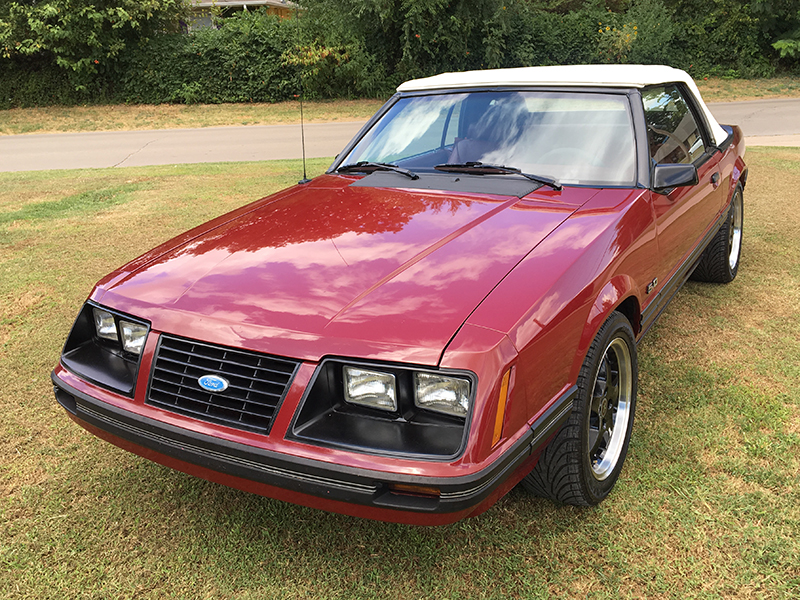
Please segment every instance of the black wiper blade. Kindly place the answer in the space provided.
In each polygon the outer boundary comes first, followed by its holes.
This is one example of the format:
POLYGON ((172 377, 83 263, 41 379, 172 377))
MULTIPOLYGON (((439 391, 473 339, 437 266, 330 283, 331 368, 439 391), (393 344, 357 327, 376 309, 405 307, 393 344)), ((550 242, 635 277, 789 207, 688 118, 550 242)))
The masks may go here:
POLYGON ((519 175, 537 183, 548 186, 557 191, 561 191, 562 187, 557 180, 549 177, 524 173, 518 168, 501 165, 490 164, 479 162, 468 162, 464 163, 452 163, 437 165, 433 169, 446 172, 455 172, 473 174, 512 174, 519 175))
POLYGON ((406 176, 413 180, 419 179, 418 175, 411 171, 392 164, 386 163, 366 161, 359 161, 359 162, 341 166, 336 169, 336 173, 342 173, 355 171, 360 172, 371 173, 379 170, 384 171, 392 171, 406 176))

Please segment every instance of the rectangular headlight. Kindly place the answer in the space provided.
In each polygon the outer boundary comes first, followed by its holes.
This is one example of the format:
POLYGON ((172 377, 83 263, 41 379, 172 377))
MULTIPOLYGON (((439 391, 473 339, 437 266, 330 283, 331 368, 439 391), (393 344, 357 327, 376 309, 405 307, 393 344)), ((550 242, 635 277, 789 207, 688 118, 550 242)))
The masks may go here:
POLYGON ((344 371, 344 395, 346 402, 375 409, 393 412, 397 410, 397 398, 395 374, 380 372, 345 366, 344 371))
POLYGON ((144 325, 123 320, 120 320, 120 328, 122 336, 122 344, 125 351, 140 355, 147 337, 148 328, 144 325))
POLYGON ((463 418, 468 414, 470 402, 470 380, 429 373, 418 372, 414 374, 415 394, 415 405, 419 408, 463 418))
POLYGON ((95 307, 93 309, 94 321, 97 334, 100 338, 117 341, 118 337, 114 316, 109 312, 95 307))

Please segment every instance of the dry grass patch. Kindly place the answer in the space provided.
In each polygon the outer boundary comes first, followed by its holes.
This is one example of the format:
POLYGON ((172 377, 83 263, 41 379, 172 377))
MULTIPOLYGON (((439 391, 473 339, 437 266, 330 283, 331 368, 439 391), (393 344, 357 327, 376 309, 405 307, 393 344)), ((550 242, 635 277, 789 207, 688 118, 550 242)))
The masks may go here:
POLYGON ((796 405, 792 407, 792 416, 789 418, 786 429, 787 433, 798 436, 800 436, 800 406, 796 405))
POLYGON ((767 79, 728 79, 716 77, 711 77, 696 81, 705 102, 722 102, 782 98, 800 98, 800 78, 792 77, 779 77, 767 79))
MULTIPOLYGON (((300 102, 284 102, 272 104, 261 103, 243 104, 190 105, 176 104, 152 105, 119 105, 33 108, 27 109, 11 109, 0 111, 0 134, 49 133, 100 131, 144 130, 225 126, 268 125, 300 123, 300 102)), ((321 101, 304 102, 304 116, 307 122, 359 121, 368 119, 382 104, 382 100, 341 100, 325 102, 321 101)))
POLYGON ((39 285, 37 289, 27 289, 23 291, 7 295, 0 300, 0 320, 4 320, 13 316, 16 317, 24 316, 31 308, 42 302, 45 297, 52 296, 55 290, 50 287, 43 288, 39 285))

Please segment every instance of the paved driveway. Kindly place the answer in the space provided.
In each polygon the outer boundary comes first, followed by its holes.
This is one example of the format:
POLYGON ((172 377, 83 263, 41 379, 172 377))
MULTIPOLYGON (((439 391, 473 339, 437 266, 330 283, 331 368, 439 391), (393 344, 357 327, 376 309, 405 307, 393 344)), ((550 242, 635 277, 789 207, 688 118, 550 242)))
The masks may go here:
MULTIPOLYGON (((175 129, 140 131, 71 133, 63 134, 31 134, 0 137, 0 171, 15 171, 132 166, 211 162, 271 160, 302 157, 300 125, 264 126, 214 127, 194 129, 175 129)), ((364 122, 343 122, 337 123, 309 124, 305 125, 306 153, 308 158, 334 156, 363 127, 364 122)))
POLYGON ((761 100, 723 103, 708 103, 709 107, 717 120, 721 123, 734 123, 739 125, 745 134, 748 145, 800 146, 800 99, 761 100))
MULTIPOLYGON (((278 125, 274 126, 250 126, 120 132, 101 132, 58 134, 31 134, 0 137, 0 171, 15 171, 155 165, 164 164, 237 161, 254 161, 301 157, 300 125, 278 125)), ((800 146, 800 99, 783 99, 708 104, 720 123, 735 123, 741 126, 747 138, 748 145, 771 145, 800 146)), ((337 122, 305 125, 306 157, 332 157, 362 128, 364 122, 337 122)))

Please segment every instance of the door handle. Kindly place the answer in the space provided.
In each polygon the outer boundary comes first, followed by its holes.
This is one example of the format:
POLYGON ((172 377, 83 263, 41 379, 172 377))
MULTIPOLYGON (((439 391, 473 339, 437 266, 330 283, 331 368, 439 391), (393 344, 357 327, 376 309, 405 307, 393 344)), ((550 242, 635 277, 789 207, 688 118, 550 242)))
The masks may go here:
POLYGON ((711 176, 710 180, 715 190, 719 185, 720 181, 720 176, 719 172, 716 172, 711 176))

